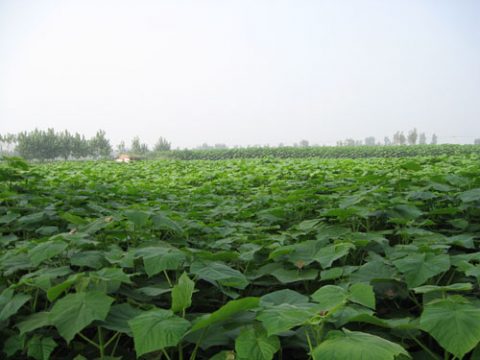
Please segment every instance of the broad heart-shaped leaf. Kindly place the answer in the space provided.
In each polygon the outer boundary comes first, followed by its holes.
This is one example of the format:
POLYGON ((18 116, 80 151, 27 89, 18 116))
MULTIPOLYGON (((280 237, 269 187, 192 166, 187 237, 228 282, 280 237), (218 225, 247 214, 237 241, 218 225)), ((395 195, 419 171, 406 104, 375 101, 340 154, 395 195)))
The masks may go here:
POLYGON ((135 227, 141 227, 145 225, 148 221, 151 215, 147 213, 142 211, 134 210, 128 210, 124 212, 125 217, 129 220, 134 223, 135 227))
POLYGON ((464 202, 469 202, 480 201, 480 188, 474 188, 476 189, 472 189, 459 194, 459 198, 464 202))
POLYGON ((45 260, 49 259, 63 252, 67 247, 67 243, 60 241, 47 241, 36 246, 28 252, 28 257, 29 255, 30 260, 34 266, 37 266, 45 260))
POLYGON ((239 336, 235 339, 235 348, 238 360, 271 360, 276 352, 280 349, 280 342, 277 336, 268 336, 265 330, 259 326, 248 326, 241 331, 239 336))
POLYGON ((150 277, 161 272, 165 270, 175 270, 184 262, 186 258, 185 254, 181 251, 173 247, 150 247, 146 248, 138 249, 138 252, 143 258, 144 265, 146 274, 150 277))
POLYGON ((437 255, 430 253, 414 253, 400 259, 393 261, 393 263, 398 270, 404 274, 407 285, 411 288, 419 286, 425 283, 429 279, 434 276, 447 271, 450 267, 450 260, 448 255, 444 254, 437 255))
POLYGON ((333 244, 326 246, 322 248, 314 255, 314 259, 321 265, 323 269, 331 267, 334 261, 341 258, 345 256, 349 253, 351 249, 355 248, 355 245, 348 243, 339 243, 337 244, 333 244))
POLYGON ((315 305, 311 304, 297 305, 281 304, 274 306, 270 306, 260 311, 257 316, 257 320, 261 321, 264 327, 267 331, 268 336, 279 334, 289 330, 294 327, 301 325, 308 320, 313 317, 316 312, 315 305))
POLYGON ((282 289, 284 290, 279 290, 265 295, 260 298, 260 305, 264 307, 279 305, 284 303, 293 305, 304 304, 308 303, 308 297, 297 292, 289 289, 282 289))
POLYGON ((55 326, 60 334, 68 343, 73 339, 75 335, 95 320, 104 320, 108 313, 111 305, 114 299, 98 291, 91 291, 87 292, 82 292, 67 295, 56 302, 53 307, 50 313, 50 323, 55 326))
POLYGON ((234 315, 240 312, 252 309, 258 307, 260 299, 256 297, 248 297, 235 300, 231 300, 216 311, 201 318, 194 324, 191 330, 192 332, 206 327, 211 325, 228 319, 234 315))
POLYGON ((106 319, 100 323, 101 326, 107 329, 124 333, 131 336, 131 330, 128 322, 137 316, 142 314, 142 310, 133 307, 127 303, 113 305, 110 310, 106 319))
POLYGON ((33 338, 28 341, 27 348, 27 355, 36 359, 37 360, 46 360, 50 359, 50 355, 57 346, 58 344, 50 337, 42 337, 36 334, 33 338))
POLYGON ((179 277, 178 284, 174 286, 171 293, 172 299, 172 303, 171 307, 172 311, 177 312, 181 312, 191 306, 193 293, 195 284, 188 276, 185 272, 179 277))
POLYGON ((5 321, 13 315, 17 313, 20 308, 31 298, 30 295, 20 293, 13 295, 13 290, 7 288, 0 297, 0 322, 5 321))
POLYGON ((473 287, 471 283, 457 283, 445 286, 426 285, 411 289, 416 293, 419 294, 423 294, 440 291, 442 292, 453 291, 468 291, 472 290, 473 287))
POLYGON ((201 279, 211 282, 216 282, 223 286, 227 286, 239 289, 244 289, 248 285, 248 281, 244 275, 240 272, 222 263, 218 262, 195 261, 190 268, 190 272, 195 275, 196 275, 201 279))
POLYGON ((349 301, 357 303, 375 310, 376 301, 375 303, 375 296, 372 285, 367 284, 357 283, 352 285, 349 289, 349 293, 348 297, 349 301))
POLYGON ((460 359, 480 342, 480 308, 470 303, 462 296, 456 295, 441 300, 433 301, 425 306, 420 319, 420 325, 421 329, 427 332, 445 349, 460 359))
POLYGON ((21 335, 28 332, 32 331, 38 328, 46 326, 50 324, 49 313, 47 312, 39 312, 31 315, 21 322, 16 325, 16 326, 19 330, 21 335))
POLYGON ((172 311, 161 309, 154 309, 143 313, 137 316, 128 322, 133 334, 135 349, 137 357, 149 352, 161 350, 168 347, 175 346, 181 341, 183 337, 190 327, 190 322, 184 319, 174 315, 172 311))
POLYGON ((345 329, 342 331, 329 331, 327 339, 322 342, 313 350, 312 354, 313 360, 363 360, 367 359, 372 360, 394 360, 397 356, 402 355, 410 358, 410 356, 404 348, 397 344, 389 341, 377 336, 362 332, 352 331, 345 329))
POLYGON ((347 297, 348 299, 348 294, 346 290, 338 286, 332 285, 327 285, 322 287, 313 293, 311 297, 315 301, 320 304, 319 310, 324 311, 329 311, 334 308, 339 307, 346 303, 347 297))

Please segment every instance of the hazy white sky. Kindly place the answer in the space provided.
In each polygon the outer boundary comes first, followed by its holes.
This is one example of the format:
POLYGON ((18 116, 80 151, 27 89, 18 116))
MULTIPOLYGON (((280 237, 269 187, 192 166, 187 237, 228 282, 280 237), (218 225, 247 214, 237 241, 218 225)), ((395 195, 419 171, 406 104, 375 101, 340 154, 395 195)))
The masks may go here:
POLYGON ((169 0, 136 1, 102 0, 0 0, 0 133, 52 127, 93 135, 98 128, 104 129, 114 144, 137 135, 144 141, 153 144, 159 136, 166 136, 175 146, 192 147, 205 142, 233 145, 293 143, 305 138, 312 143, 334 144, 335 140, 351 137, 361 139, 371 134, 383 141, 383 136, 415 127, 430 134, 436 132, 442 141, 471 143, 480 133, 480 0, 353 0, 349 1, 295 0, 169 0))

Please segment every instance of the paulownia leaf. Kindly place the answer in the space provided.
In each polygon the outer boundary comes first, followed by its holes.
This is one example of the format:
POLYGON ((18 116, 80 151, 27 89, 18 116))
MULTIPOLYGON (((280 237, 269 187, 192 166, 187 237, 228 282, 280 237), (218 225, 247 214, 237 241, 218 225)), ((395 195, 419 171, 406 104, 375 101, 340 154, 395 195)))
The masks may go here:
POLYGON ((479 201, 480 199, 480 188, 474 188, 476 189, 472 189, 459 194, 459 197, 461 201, 466 202, 470 202, 479 201))
POLYGON ((36 359, 37 360, 46 360, 50 359, 51 354, 58 345, 51 337, 42 337, 36 334, 33 338, 28 341, 27 348, 27 355, 36 359))
POLYGON ((264 327, 267 331, 268 336, 279 334, 289 330, 294 327, 301 325, 312 317, 317 312, 313 304, 298 305, 292 305, 284 303, 276 306, 270 306, 260 311, 257 316, 257 320, 261 321, 264 327))
POLYGON ((28 257, 29 255, 30 260, 34 266, 37 266, 44 261, 49 259, 63 252, 68 246, 65 242, 61 241, 47 241, 36 246, 28 252, 28 257))
POLYGON ((49 312, 39 312, 31 315, 27 318, 21 322, 16 325, 16 326, 19 330, 21 335, 34 330, 38 328, 46 326, 50 324, 49 316, 49 312))
POLYGON ((457 283, 445 286, 427 285, 422 286, 415 288, 411 289, 416 293, 421 294, 423 294, 440 291, 444 292, 449 291, 468 291, 472 290, 473 287, 471 283, 457 283))
POLYGON ((191 331, 195 331, 211 325, 228 319, 234 315, 240 312, 252 309, 258 307, 260 299, 256 297, 248 297, 236 300, 231 300, 216 311, 201 318, 193 325, 191 331))
POLYGON ((394 360, 397 356, 402 355, 410 358, 409 354, 404 348, 397 344, 371 334, 343 329, 343 331, 330 331, 326 339, 312 351, 312 356, 314 360, 322 360, 326 359, 331 360, 394 360))
POLYGON ((128 322, 137 316, 142 314, 142 310, 133 307, 127 303, 113 305, 110 310, 106 319, 100 323, 102 327, 111 330, 121 332, 127 334, 131 337, 131 330, 128 322))
POLYGON ((430 253, 414 253, 392 262, 397 268, 397 269, 404 274, 407 285, 411 288, 424 284, 427 280, 434 276, 447 271, 450 267, 450 260, 448 255, 444 254, 437 255, 430 253))
POLYGON ((448 298, 430 302, 426 305, 420 319, 420 325, 421 329, 428 332, 445 349, 460 359, 480 342, 480 308, 470 303, 462 296, 456 295, 448 298))
POLYGON ((20 293, 13 295, 13 290, 9 289, 5 289, 0 297, 0 322, 4 321, 8 319, 13 315, 17 313, 18 311, 31 297, 30 295, 20 293))
POLYGON ((56 302, 53 307, 50 313, 50 323, 55 326, 62 337, 68 342, 72 340, 76 334, 86 327, 95 320, 104 320, 107 316, 111 305, 114 299, 98 291, 90 291, 88 292, 82 292, 67 295, 56 302))
POLYGON ((190 327, 190 322, 184 319, 174 315, 172 311, 161 309, 156 309, 147 311, 129 321, 129 324, 133 334, 135 349, 137 357, 150 352, 161 350, 168 347, 175 346, 181 341, 183 337, 190 327))
POLYGON ((195 284, 188 276, 185 271, 180 277, 177 285, 174 286, 171 293, 172 299, 172 303, 171 307, 172 311, 177 312, 181 312, 191 306, 193 293, 195 284))
POLYGON ((265 330, 259 326, 248 326, 241 331, 239 336, 235 339, 235 347, 237 358, 239 360, 271 360, 276 352, 280 349, 280 342, 277 336, 268 336, 265 330))
POLYGON ((322 287, 313 293, 311 297, 315 301, 320 304, 319 310, 325 311, 329 311, 346 303, 348 296, 348 294, 346 290, 338 286, 332 285, 327 285, 322 287))
POLYGON ((173 247, 149 247, 138 250, 141 255, 142 255, 145 269, 145 271, 149 277, 157 274, 165 270, 175 270, 186 260, 185 254, 181 251, 173 247))
POLYGON ((314 255, 314 259, 321 265, 323 269, 327 268, 331 266, 335 260, 339 259, 345 256, 349 253, 351 249, 355 248, 354 244, 348 243, 340 243, 336 244, 332 244, 322 248, 314 255))
POLYGON ((375 295, 372 286, 367 284, 357 283, 352 285, 349 289, 349 293, 348 297, 349 301, 357 303, 372 309, 375 309, 375 295))
POLYGON ((248 281, 244 275, 240 272, 222 263, 218 262, 211 262, 195 261, 191 266, 190 270, 192 274, 197 275, 201 279, 212 282, 217 282, 222 285, 231 287, 239 289, 244 289, 248 285, 248 281))

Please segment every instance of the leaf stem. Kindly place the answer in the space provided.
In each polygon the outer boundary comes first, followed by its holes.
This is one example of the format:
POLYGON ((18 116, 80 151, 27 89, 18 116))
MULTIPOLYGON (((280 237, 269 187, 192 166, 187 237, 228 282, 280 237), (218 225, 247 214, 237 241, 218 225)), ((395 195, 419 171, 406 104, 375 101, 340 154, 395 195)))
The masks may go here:
POLYGON ((165 349, 162 349, 162 353, 164 354, 167 359, 167 360, 171 360, 170 356, 168 354, 165 349))
POLYGON ((439 360, 441 360, 442 359, 435 354, 427 347, 415 337, 413 336, 411 336, 412 340, 414 340, 417 344, 418 345, 427 353, 434 359, 439 360))
POLYGON ((90 344, 98 349, 100 348, 98 344, 91 340, 80 332, 80 333, 77 334, 84 340, 90 344))

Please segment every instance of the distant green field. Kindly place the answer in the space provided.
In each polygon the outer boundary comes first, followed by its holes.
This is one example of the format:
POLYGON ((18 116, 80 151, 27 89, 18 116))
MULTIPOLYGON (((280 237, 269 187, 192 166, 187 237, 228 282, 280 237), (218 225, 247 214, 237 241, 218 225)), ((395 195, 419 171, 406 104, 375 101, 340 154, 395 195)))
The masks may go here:
POLYGON ((480 155, 480 145, 465 145, 446 144, 442 145, 386 146, 323 146, 301 147, 277 147, 273 148, 261 147, 241 148, 198 150, 175 150, 152 155, 165 158, 185 160, 220 160, 244 158, 263 158, 267 157, 280 158, 359 158, 380 157, 384 158, 399 157, 457 155, 466 155, 475 154, 480 155))
MULTIPOLYGON (((209 161, 149 161, 120 164, 112 162, 60 162, 27 167, 21 162, 0 162, 0 323, 2 358, 21 359, 238 359, 342 359, 477 359, 480 354, 480 310, 479 291, 480 269, 480 164, 477 147, 468 154, 434 157, 345 159, 252 159, 209 161)), ((415 151, 431 155, 433 147, 378 147, 379 151, 415 151)), ((323 148, 289 149, 290 155, 318 151, 323 148)), ((436 147, 456 154, 467 147, 436 147)), ((268 149, 251 149, 275 158, 268 149)))

